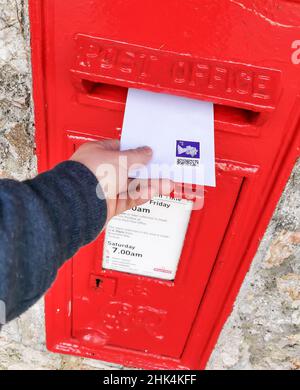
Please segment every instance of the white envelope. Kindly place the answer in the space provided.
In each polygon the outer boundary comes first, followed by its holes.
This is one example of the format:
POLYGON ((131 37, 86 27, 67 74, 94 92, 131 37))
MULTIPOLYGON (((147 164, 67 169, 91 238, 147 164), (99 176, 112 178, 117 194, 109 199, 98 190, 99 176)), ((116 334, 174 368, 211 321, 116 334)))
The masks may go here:
POLYGON ((153 150, 153 158, 147 167, 143 169, 135 169, 130 171, 130 177, 149 178, 167 178, 179 182, 192 184, 212 186, 216 186, 215 171, 214 122, 214 111, 212 103, 165 94, 149 92, 142 90, 130 89, 128 94, 121 140, 121 150, 125 150, 149 145, 153 150))

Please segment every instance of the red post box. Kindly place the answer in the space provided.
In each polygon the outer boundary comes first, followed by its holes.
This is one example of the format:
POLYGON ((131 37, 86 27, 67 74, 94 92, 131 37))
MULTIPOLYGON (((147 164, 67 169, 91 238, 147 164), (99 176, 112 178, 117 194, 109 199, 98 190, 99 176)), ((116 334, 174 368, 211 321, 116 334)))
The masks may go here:
POLYGON ((105 232, 92 244, 84 248, 64 266, 46 299, 47 346, 52 351, 99 359, 136 367, 159 369, 204 369, 223 324, 232 308, 235 298, 296 159, 299 155, 300 85, 300 68, 292 61, 293 41, 299 39, 300 3, 286 0, 269 1, 257 0, 180 0, 128 0, 120 1, 98 0, 89 1, 79 0, 30 0, 37 153, 41 172, 70 157, 77 146, 85 141, 120 137, 128 87, 210 101, 215 104, 215 127, 217 188, 205 188, 205 204, 202 210, 192 211, 175 280, 166 280, 102 268, 105 232))

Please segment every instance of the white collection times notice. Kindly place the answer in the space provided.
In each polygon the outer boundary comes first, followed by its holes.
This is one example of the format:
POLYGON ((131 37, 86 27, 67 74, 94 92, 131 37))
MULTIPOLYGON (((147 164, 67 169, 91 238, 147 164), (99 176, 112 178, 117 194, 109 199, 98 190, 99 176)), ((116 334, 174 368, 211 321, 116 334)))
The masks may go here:
POLYGON ((104 249, 103 268, 117 271, 169 280, 174 280, 182 250, 194 202, 161 196, 153 199, 144 205, 132 209, 112 219, 107 228, 104 249))

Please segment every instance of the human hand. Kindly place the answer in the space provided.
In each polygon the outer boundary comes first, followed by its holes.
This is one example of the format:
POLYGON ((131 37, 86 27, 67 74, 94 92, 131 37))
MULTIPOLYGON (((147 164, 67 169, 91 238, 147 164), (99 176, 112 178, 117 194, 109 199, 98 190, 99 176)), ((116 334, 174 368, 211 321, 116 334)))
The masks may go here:
POLYGON ((88 142, 80 147, 71 158, 71 160, 79 162, 87 167, 94 173, 98 180, 102 191, 98 191, 98 196, 104 195, 107 202, 108 214, 107 222, 116 215, 147 202, 154 197, 160 195, 168 195, 174 190, 174 182, 165 179, 155 180, 129 179, 128 172, 133 165, 145 165, 152 159, 152 151, 149 147, 145 147, 126 151, 120 152, 120 144, 118 140, 105 140, 97 142, 88 142))

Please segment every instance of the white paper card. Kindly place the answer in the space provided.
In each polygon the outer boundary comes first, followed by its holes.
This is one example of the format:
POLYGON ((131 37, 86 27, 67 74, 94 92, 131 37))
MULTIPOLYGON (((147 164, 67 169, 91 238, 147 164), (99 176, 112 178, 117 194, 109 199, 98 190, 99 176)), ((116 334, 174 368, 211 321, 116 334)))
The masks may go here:
POLYGON ((154 152, 153 158, 146 169, 130 171, 130 177, 149 178, 167 178, 179 182, 201 185, 215 186, 215 158, 214 135, 214 113, 213 103, 164 94, 154 93, 142 90, 130 89, 128 93, 121 142, 121 151, 142 146, 150 146, 154 152))
POLYGON ((168 197, 160 196, 152 200, 144 205, 133 209, 113 218, 107 226, 104 249, 103 268, 129 273, 153 277, 168 280, 174 280, 182 250, 193 206, 193 202, 185 200, 172 199, 168 197))

